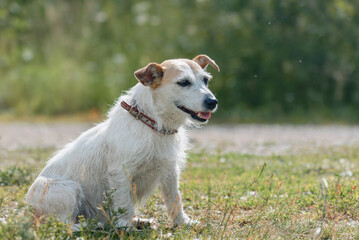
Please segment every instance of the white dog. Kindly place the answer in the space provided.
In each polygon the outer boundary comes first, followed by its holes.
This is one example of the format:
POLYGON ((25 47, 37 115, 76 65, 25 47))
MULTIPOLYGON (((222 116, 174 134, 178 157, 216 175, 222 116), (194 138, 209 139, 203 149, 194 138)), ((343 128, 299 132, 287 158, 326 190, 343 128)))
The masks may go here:
POLYGON ((183 211, 181 199, 178 189, 180 172, 185 162, 187 143, 184 126, 193 123, 206 123, 217 106, 217 100, 208 88, 208 81, 212 78, 205 70, 208 64, 220 71, 215 62, 206 55, 199 55, 192 60, 184 59, 167 60, 160 64, 152 63, 134 73, 140 83, 136 85, 124 95, 120 97, 105 121, 83 133, 79 138, 67 145, 50 159, 46 166, 29 189, 26 199, 35 208, 35 214, 44 216, 55 215, 64 223, 75 222, 80 214, 88 218, 98 216, 102 222, 105 218, 98 206, 103 203, 105 192, 113 191, 112 200, 112 209, 125 209, 126 213, 121 216, 115 226, 130 226, 133 222, 133 218, 136 205, 144 201, 153 191, 156 185, 160 185, 168 212, 173 221, 174 225, 195 223, 183 211))

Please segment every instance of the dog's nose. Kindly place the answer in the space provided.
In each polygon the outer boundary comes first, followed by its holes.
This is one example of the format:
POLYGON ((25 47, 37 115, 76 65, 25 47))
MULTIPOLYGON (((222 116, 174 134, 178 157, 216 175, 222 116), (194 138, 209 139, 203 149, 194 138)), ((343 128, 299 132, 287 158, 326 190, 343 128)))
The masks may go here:
POLYGON ((218 100, 214 98, 210 97, 206 97, 204 101, 204 104, 207 109, 212 110, 217 106, 218 102, 218 100))

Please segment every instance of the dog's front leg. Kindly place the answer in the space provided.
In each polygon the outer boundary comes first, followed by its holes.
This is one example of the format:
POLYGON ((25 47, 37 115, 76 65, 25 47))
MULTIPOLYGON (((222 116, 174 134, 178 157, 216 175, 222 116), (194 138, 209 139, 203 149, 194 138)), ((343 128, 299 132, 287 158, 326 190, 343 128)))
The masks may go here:
POLYGON ((133 216, 134 212, 133 205, 131 197, 131 186, 130 179, 122 172, 117 172, 115 173, 110 173, 108 181, 110 190, 115 190, 111 196, 112 202, 112 209, 116 211, 120 209, 124 210, 126 212, 118 216, 119 218, 116 223, 115 222, 116 227, 123 227, 131 225, 131 220, 133 216))
POLYGON ((178 174, 176 170, 170 172, 161 178, 161 188, 163 193, 164 201, 166 205, 168 214, 169 216, 173 221, 174 226, 177 226, 183 224, 187 224, 191 225, 197 223, 197 221, 191 220, 186 214, 183 209, 183 206, 179 190, 178 189, 178 174))

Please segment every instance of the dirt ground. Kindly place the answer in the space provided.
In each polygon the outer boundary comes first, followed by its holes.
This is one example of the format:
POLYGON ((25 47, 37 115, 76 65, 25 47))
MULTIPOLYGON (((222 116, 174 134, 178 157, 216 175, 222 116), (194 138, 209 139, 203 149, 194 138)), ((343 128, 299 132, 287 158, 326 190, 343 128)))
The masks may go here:
MULTIPOLYGON (((189 131, 189 135, 193 145, 192 150, 221 151, 227 152, 227 151, 244 153, 261 155, 284 154, 308 151, 312 152, 318 149, 329 148, 337 146, 342 146, 359 145, 359 126, 325 125, 272 125, 252 124, 230 125, 211 125, 211 124, 200 129, 194 129, 189 131)), ((76 138, 79 134, 94 125, 86 123, 0 123, 0 149, 7 150, 13 150, 26 148, 51 147, 59 148, 68 142, 76 138)))

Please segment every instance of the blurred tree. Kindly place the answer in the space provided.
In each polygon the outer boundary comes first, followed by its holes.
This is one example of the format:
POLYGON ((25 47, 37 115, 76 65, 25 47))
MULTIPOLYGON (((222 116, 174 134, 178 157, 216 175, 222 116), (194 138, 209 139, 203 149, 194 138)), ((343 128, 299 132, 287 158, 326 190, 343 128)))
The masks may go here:
POLYGON ((94 108, 105 110, 120 93, 136 83, 132 72, 151 61, 160 62, 164 59, 182 57, 191 58, 200 53, 207 53, 220 65, 222 72, 214 74, 216 78, 211 84, 220 101, 220 116, 227 118, 246 118, 248 113, 253 112, 266 117, 284 116, 297 113, 304 114, 311 112, 329 112, 329 115, 344 111, 344 117, 358 116, 359 98, 359 29, 359 2, 344 0, 305 0, 301 1, 287 0, 250 1, 246 0, 185 0, 127 1, 123 0, 111 1, 80 0, 76 1, 42 0, 24 1, 0 0, 0 112, 10 111, 20 114, 58 114, 85 111, 94 108))

